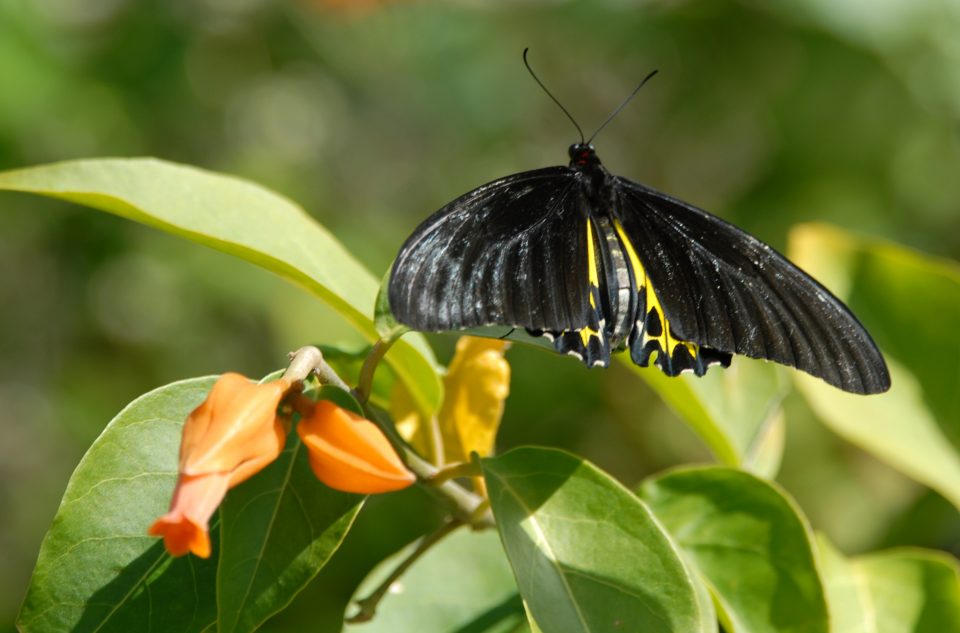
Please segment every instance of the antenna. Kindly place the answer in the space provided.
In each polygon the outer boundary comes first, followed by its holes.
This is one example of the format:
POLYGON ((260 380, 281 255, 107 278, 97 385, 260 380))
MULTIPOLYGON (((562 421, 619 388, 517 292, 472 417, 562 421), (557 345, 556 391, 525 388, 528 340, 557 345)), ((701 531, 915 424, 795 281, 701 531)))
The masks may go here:
POLYGON ((616 115, 626 106, 639 91, 648 80, 658 73, 658 70, 654 70, 648 74, 630 94, 608 117, 594 133, 592 134, 587 143, 591 143, 593 140, 616 115))
POLYGON ((529 48, 525 48, 523 54, 523 61, 529 73, 544 91, 563 112, 570 120, 579 132, 582 145, 584 142, 584 135, 582 130, 570 113, 546 87, 543 83, 537 76, 531 67, 527 59, 529 48))

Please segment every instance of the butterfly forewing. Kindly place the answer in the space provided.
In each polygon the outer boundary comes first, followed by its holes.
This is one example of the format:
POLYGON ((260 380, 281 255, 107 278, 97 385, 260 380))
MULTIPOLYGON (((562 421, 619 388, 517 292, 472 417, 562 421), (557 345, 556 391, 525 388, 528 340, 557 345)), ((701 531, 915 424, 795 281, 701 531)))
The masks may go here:
POLYGON ((390 307, 399 321, 418 330, 437 331, 489 325, 505 325, 542 330, 567 330, 581 327, 588 322, 590 290, 583 277, 572 273, 587 270, 586 215, 579 185, 579 174, 569 168, 557 166, 518 174, 489 183, 451 202, 421 224, 404 245, 392 269, 389 290, 390 307))

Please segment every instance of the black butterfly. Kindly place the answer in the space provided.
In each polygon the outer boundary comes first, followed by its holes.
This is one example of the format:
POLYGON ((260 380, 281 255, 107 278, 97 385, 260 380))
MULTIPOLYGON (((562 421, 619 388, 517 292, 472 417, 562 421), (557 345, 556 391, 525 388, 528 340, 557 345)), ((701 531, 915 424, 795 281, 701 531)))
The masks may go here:
POLYGON ((420 331, 440 331, 492 325, 513 326, 551 339, 557 351, 577 357, 588 366, 608 366, 611 352, 628 348, 634 364, 646 367, 651 359, 670 377, 689 370, 701 377, 711 365, 729 366, 733 353, 770 360, 800 369, 848 392, 866 394, 887 391, 891 381, 883 358, 869 334, 839 299, 769 246, 736 227, 700 209, 606 170, 589 141, 570 146, 570 164, 514 174, 488 183, 447 204, 421 224, 405 242, 393 265, 388 289, 390 308, 399 322, 420 331))

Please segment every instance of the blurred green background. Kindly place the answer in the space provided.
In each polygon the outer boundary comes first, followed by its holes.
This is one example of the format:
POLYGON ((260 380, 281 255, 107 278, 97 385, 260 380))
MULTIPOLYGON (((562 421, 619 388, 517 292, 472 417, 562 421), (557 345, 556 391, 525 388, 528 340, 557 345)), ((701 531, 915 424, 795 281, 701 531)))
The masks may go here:
MULTIPOLYGON (((960 256, 960 5, 953 0, 745 2, 710 1, 630 2, 389 2, 233 0, 0 0, 0 169, 80 157, 151 155, 239 175, 269 186, 303 205, 379 276, 413 226, 443 203, 497 176, 565 161, 576 132, 524 71, 519 54, 529 45, 532 65, 588 133, 655 67, 661 73, 596 141, 608 168, 709 209, 782 249, 792 224, 817 219, 956 260, 960 256)), ((300 290, 246 263, 135 224, 64 203, 5 193, 0 198, 0 462, 0 623, 13 621, 39 547, 72 469, 101 428, 133 397, 175 379, 232 370, 260 376, 282 365, 285 352, 306 343, 362 345, 343 321, 300 290)), ((543 444, 570 448, 632 485, 645 475, 676 463, 709 458, 699 441, 632 373, 617 365, 604 373, 527 347, 510 351, 515 377, 498 445, 543 444)), ((788 397, 788 450, 779 480, 796 497, 814 524, 849 554, 901 543, 960 551, 960 522, 946 502, 824 430, 797 395, 788 397)), ((430 500, 416 490, 373 500, 331 565, 265 631, 335 630, 345 602, 368 568, 439 520, 430 500)), ((453 337, 432 337, 441 359, 449 358, 453 337)))

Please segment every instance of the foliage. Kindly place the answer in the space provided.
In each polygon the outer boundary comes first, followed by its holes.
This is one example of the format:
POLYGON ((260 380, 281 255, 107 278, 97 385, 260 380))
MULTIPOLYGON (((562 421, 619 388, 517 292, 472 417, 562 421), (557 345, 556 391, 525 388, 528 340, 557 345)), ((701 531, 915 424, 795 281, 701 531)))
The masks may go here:
MULTIPOLYGON (((516 586, 505 575, 503 561, 478 573, 496 576, 501 598, 483 596, 442 616, 425 609, 411 596, 391 617, 388 598, 381 617, 414 622, 474 622, 478 630, 492 630, 521 613, 519 601, 543 631, 616 631, 629 623, 647 631, 716 631, 718 617, 727 631, 831 631, 830 616, 865 627, 876 616, 861 606, 894 586, 913 595, 910 611, 883 620, 887 631, 942 630, 960 626, 960 592, 956 561, 927 552, 879 554, 851 563, 823 544, 827 565, 820 570, 807 521, 787 494, 740 467, 768 476, 775 472, 783 442, 769 440, 783 423, 780 405, 786 388, 778 370, 749 364, 728 373, 712 372, 706 380, 647 378, 728 466, 679 470, 652 477, 634 494, 595 467, 572 455, 540 448, 518 449, 481 462, 485 486, 516 586), (868 578, 854 590, 844 587, 856 564, 868 578)), ((330 490, 312 480, 300 442, 293 434, 281 459, 232 493, 221 511, 215 560, 172 559, 144 532, 150 518, 163 512, 174 475, 173 461, 181 422, 209 386, 209 378, 165 386, 135 401, 108 425, 77 469, 44 546, 18 622, 23 631, 152 628, 194 630, 251 631, 287 604, 324 565, 346 535, 359 508, 359 498, 330 490), (174 609, 144 608, 181 588, 188 577, 192 596, 174 609)), ((61 197, 146 221, 204 244, 246 244, 228 251, 262 265, 279 268, 265 253, 286 234, 306 231, 283 220, 290 203, 245 183, 152 161, 89 161, 0 173, 0 187, 61 197), (228 204, 255 207, 262 221, 248 230, 239 218, 204 217, 222 196, 228 204)), ((800 254, 827 252, 819 262, 851 262, 853 247, 864 257, 911 259, 912 285, 947 284, 936 293, 911 295, 916 310, 960 288, 950 267, 880 244, 862 243, 826 227, 804 229, 800 254), (833 252, 817 246, 816 240, 831 240, 833 252)), ((888 442, 898 441, 901 449, 893 463, 951 491, 950 469, 913 467, 905 428, 915 428, 915 420, 893 415, 868 436, 848 430, 849 438, 886 458, 888 442)), ((428 358, 412 347, 393 365, 407 392, 436 393, 439 377, 428 358)), ((877 407, 870 398, 849 399, 841 416, 833 390, 801 382, 812 406, 841 421, 877 407)), ((307 259, 309 270, 296 270, 297 259, 289 255, 280 270, 298 279, 335 279, 340 274, 362 275, 337 258, 307 259)), ((895 269, 883 272, 885 296, 863 295, 864 319, 878 323, 878 332, 895 332, 902 315, 885 307, 895 269)), ((482 442, 457 449, 489 451, 489 435, 499 422, 498 403, 485 394, 482 442)), ((852 294, 857 284, 849 265, 824 270, 827 282, 852 294)), ((334 295, 337 309, 364 304, 360 298, 338 297, 335 285, 317 283, 321 296, 334 295)), ((440 415, 441 437, 454 432, 464 415, 440 415)), ((903 369, 889 399, 919 382, 903 369)), ((356 309, 349 316, 361 331, 371 327, 373 316, 356 309)), ((470 398, 459 377, 450 398, 470 398)), ((949 445, 920 434, 912 439, 932 447, 949 445)), ((941 332, 938 343, 953 347, 957 333, 941 332)), ((485 346, 462 346, 461 354, 487 354, 485 346)), ((450 544, 452 560, 471 558, 450 544)), ((466 400, 457 406, 476 424, 466 400)), ((314 226, 297 213, 296 222, 314 226)), ((457 572, 473 573, 468 564, 457 572)))
MULTIPOLYGON (((0 402, 5 415, 0 496, 11 507, 0 535, 11 569, 3 579, 6 612, 25 593, 16 624, 21 631, 545 631, 932 633, 960 631, 960 399, 960 281, 955 83, 957 48, 942 44, 959 30, 960 14, 945 0, 857 8, 811 1, 775 7, 699 2, 636 10, 615 3, 516 3, 505 9, 370 2, 362 12, 341 11, 335 2, 203 4, 194 11, 122 0, 93 11, 74 3, 0 3, 0 165, 48 164, 0 172, 0 190, 39 195, 0 197, 4 355, 0 402), (738 356, 728 370, 675 379, 628 364, 600 373, 520 344, 505 353, 509 364, 444 373, 452 341, 402 331, 378 297, 378 278, 402 238, 427 211, 487 178, 558 161, 571 130, 521 69, 518 52, 528 45, 553 91, 591 128, 653 63, 663 72, 599 140, 615 170, 711 208, 772 242, 849 304, 883 349, 894 379, 890 393, 866 398, 844 394, 798 373, 738 356), (399 336, 370 385, 372 413, 393 415, 414 446, 437 463, 478 454, 454 473, 461 488, 489 497, 491 516, 478 509, 475 532, 452 520, 438 485, 422 480, 419 490, 367 498, 335 491, 316 481, 295 432, 277 462, 231 491, 213 521, 213 557, 171 558, 145 530, 167 507, 177 476, 177 449, 183 420, 209 390, 213 378, 174 379, 248 366, 261 374, 276 368, 288 348, 316 342, 339 377, 357 386, 371 343, 399 336), (370 623, 343 624, 378 588, 385 592, 370 623), (150 158, 61 160, 82 155, 161 155, 219 171, 150 158), (80 451, 84 451, 57 509, 54 501, 80 451), (30 580, 22 563, 40 549, 30 580), (37 523, 54 518, 40 545, 37 523), (485 380, 479 412, 468 406, 485 380), (107 213, 161 230, 148 232, 107 213), (293 283, 276 285, 259 268, 293 283), (87 215, 72 203, 107 212, 87 215)), ((324 387, 319 397, 360 409, 344 391, 324 387)))

